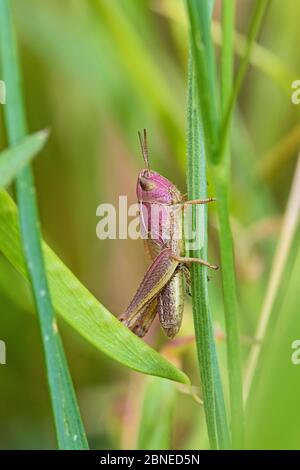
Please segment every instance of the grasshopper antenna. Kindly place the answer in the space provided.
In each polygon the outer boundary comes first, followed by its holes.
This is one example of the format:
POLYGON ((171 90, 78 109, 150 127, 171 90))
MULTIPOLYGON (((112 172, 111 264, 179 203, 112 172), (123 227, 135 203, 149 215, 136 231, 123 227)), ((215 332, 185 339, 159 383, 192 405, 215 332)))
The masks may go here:
POLYGON ((146 167, 147 171, 150 172, 150 168, 149 161, 148 152, 147 137, 147 133, 145 128, 143 131, 143 137, 140 131, 138 131, 138 134, 141 148, 143 157, 146 167))

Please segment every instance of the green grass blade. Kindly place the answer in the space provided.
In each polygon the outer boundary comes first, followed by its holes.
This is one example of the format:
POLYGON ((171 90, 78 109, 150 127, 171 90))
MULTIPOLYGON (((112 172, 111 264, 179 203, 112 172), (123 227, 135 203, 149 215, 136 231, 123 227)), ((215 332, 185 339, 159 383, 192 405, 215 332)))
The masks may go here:
POLYGON ((216 414, 216 418, 218 437, 218 443, 220 449, 229 449, 232 447, 227 415, 226 410, 223 388, 219 366, 218 362, 217 355, 216 347, 214 339, 214 332, 212 324, 211 329, 212 338, 211 342, 214 372, 215 388, 216 414))
POLYGON ((251 449, 290 450, 299 450, 299 438, 298 434, 300 406, 299 397, 300 390, 299 383, 299 364, 293 363, 293 355, 294 351, 293 342, 299 338, 300 323, 299 308, 300 246, 300 227, 298 223, 298 229, 291 247, 287 267, 284 271, 282 278, 284 286, 279 288, 279 294, 276 299, 264 340, 255 372, 254 380, 247 402, 246 412, 247 420, 247 432, 248 438, 247 447, 251 449))
POLYGON ((245 394, 246 400, 251 390, 251 385, 255 374, 257 374, 258 365, 261 360, 261 344, 266 339, 270 325, 274 328, 278 320, 277 316, 280 309, 278 306, 284 297, 284 293, 287 291, 288 281, 292 271, 292 264, 295 260, 299 249, 299 235, 300 229, 299 225, 300 217, 300 202, 299 198, 300 188, 300 152, 298 159, 288 201, 276 250, 274 257, 272 268, 270 272, 270 277, 259 320, 256 331, 255 336, 259 343, 258 345, 252 347, 249 355, 244 384, 245 394))
POLYGON ((218 162, 222 159, 225 153, 232 115, 233 110, 242 85, 248 66, 250 62, 250 58, 255 40, 260 29, 265 13, 270 2, 270 0, 256 0, 253 15, 251 21, 247 40, 245 48, 244 54, 241 60, 233 88, 231 96, 225 116, 223 120, 221 135, 220 149, 218 157, 218 162))
MULTIPOLYGON (((135 335, 127 328, 104 307, 97 300, 80 282, 48 246, 44 243, 43 248, 51 295, 54 307, 61 317, 85 338, 97 348, 113 359, 130 368, 146 374, 159 376, 183 383, 190 383, 188 377, 135 335)), ((23 277, 28 278, 24 262, 20 238, 17 211, 15 204, 6 191, 2 190, 0 194, 0 249, 16 269, 21 273, 23 277)))
POLYGON ((0 188, 5 187, 11 184, 16 175, 33 159, 42 148, 48 136, 48 132, 44 131, 41 131, 26 137, 18 144, 1 152, 0 155, 0 188))
MULTIPOLYGON (((229 136, 227 136, 224 161, 221 167, 215 169, 214 177, 218 201, 218 212, 220 223, 220 237, 221 253, 223 276, 222 276, 224 295, 224 300, 227 342, 228 371, 230 391, 231 425, 232 431, 232 442, 234 447, 239 448, 243 447, 244 437, 244 430, 242 384, 242 373, 239 338, 240 338, 236 297, 236 288, 233 268, 233 250, 231 232, 229 221, 228 192, 228 188, 230 176, 231 160, 231 151, 229 143, 229 136)), ((222 115, 225 115, 229 105, 232 91, 233 81, 233 65, 234 59, 233 38, 235 11, 235 1, 226 1, 222 3, 222 21, 223 41, 221 53, 222 76, 221 77, 221 103, 222 115)))
POLYGON ((187 7, 190 24, 191 45, 193 57, 195 63, 196 85, 198 89, 198 97, 200 101, 205 139, 209 158, 213 161, 216 161, 217 157, 219 134, 219 125, 216 86, 215 67, 214 53, 210 29, 211 19, 211 2, 200 2, 196 0, 187 0, 187 7))
POLYGON ((255 5, 245 50, 232 91, 229 98, 231 72, 229 69, 232 65, 233 43, 230 31, 233 27, 233 12, 228 5, 224 6, 223 15, 224 48, 222 54, 223 75, 222 80, 222 97, 223 125, 218 159, 219 165, 214 168, 214 180, 218 202, 218 214, 220 225, 220 246, 222 266, 222 274, 227 343, 231 412, 231 421, 233 445, 237 449, 243 447, 244 435, 242 376, 240 345, 240 337, 238 316, 237 293, 234 262, 233 245, 229 216, 229 192, 230 164, 228 148, 228 138, 233 108, 242 84, 248 66, 253 45, 258 32, 269 0, 258 0, 255 5), (225 154, 228 158, 224 159, 225 154))
POLYGON ((157 107, 173 124, 175 129, 181 131, 182 127, 179 104, 174 99, 171 88, 168 83, 160 68, 156 65, 144 44, 140 39, 138 33, 130 24, 126 15, 123 10, 119 5, 108 0, 102 0, 98 6, 105 23, 112 32, 111 36, 117 45, 116 52, 120 57, 124 68, 132 78, 135 88, 148 96, 150 101, 154 103, 157 107))
MULTIPOLYGON (((249 63, 254 67, 261 71, 273 81, 286 93, 290 96, 290 85, 298 74, 276 55, 271 51, 254 40, 251 50, 251 53, 249 57, 249 63)), ((248 41, 247 37, 236 31, 233 31, 234 37, 234 50, 237 56, 244 57, 248 41)), ((220 23, 215 21, 212 25, 212 33, 215 43, 220 46, 222 45, 223 37, 220 23)))
MULTIPOLYGON (((233 255, 233 245, 229 221, 228 188, 228 164, 215 166, 215 163, 220 160, 219 155, 219 116, 214 112, 214 119, 210 120, 210 124, 215 127, 214 134, 216 138, 215 145, 217 149, 215 155, 208 146, 208 158, 213 164, 213 173, 218 201, 217 205, 220 224, 220 239, 225 312, 228 359, 228 369, 230 388, 232 440, 234 447, 242 447, 243 435, 243 413, 242 386, 238 320, 233 255)), ((208 23, 207 30, 211 25, 202 3, 194 3, 194 11, 191 10, 192 2, 188 2, 190 5, 189 18, 190 16, 192 49, 194 60, 199 101, 203 123, 204 136, 209 126, 205 124, 207 109, 210 105, 215 110, 216 98, 206 103, 204 98, 205 92, 202 88, 208 86, 204 80, 206 74, 211 81, 215 82, 213 70, 207 67, 208 62, 207 58, 211 53, 211 37, 201 35, 205 18, 208 23), (199 37, 202 37, 202 41, 199 45, 199 37)), ((229 35, 229 24, 226 28, 226 53, 231 55, 225 58, 225 52, 222 57, 223 69, 222 100, 224 105, 227 98, 232 71, 228 69, 232 68, 232 39, 229 35)), ((233 10, 224 13, 227 22, 233 20, 233 10)), ((205 140, 209 143, 212 139, 208 136, 205 140)), ((227 150, 227 139, 225 145, 227 150)))
POLYGON ((221 105, 222 113, 225 114, 229 104, 232 90, 233 78, 234 47, 234 28, 235 6, 235 0, 222 2, 222 38, 221 61, 221 69, 222 73, 221 80, 221 105))
POLYGON ((230 394, 231 414, 232 441, 235 448, 239 448, 243 447, 243 408, 242 385, 242 374, 240 344, 240 333, 238 315, 237 295, 233 249, 233 242, 229 218, 229 201, 227 172, 225 168, 214 167, 214 180, 216 191, 217 201, 217 206, 220 228, 219 239, 220 237, 220 247, 223 291, 225 318, 227 345, 227 357, 230 394))
POLYGON ((139 429, 138 442, 138 449, 145 450, 167 450, 171 448, 171 435, 173 414, 176 403, 176 392, 173 382, 155 378, 152 378, 147 382, 145 390, 139 429))
MULTIPOLYGON (((59 335, 49 292, 41 246, 38 214, 35 196, 33 179, 30 167, 26 166, 19 174, 16 181, 17 191, 17 198, 20 210, 20 222, 24 252, 27 266, 38 313, 46 364, 49 387, 56 428, 56 432, 59 448, 64 449, 87 449, 88 445, 70 375, 59 335)), ((7 103, 4 109, 9 141, 13 145, 18 144, 27 134, 25 113, 20 82, 20 73, 18 65, 17 49, 13 31, 9 2, 5 0, 0 0, 1 55, 3 70, 3 74, 7 90, 7 103)))
POLYGON ((208 10, 209 18, 212 18, 213 14, 213 12, 215 4, 215 0, 209 0, 208 3, 208 10))
MULTIPOLYGON (((199 366, 203 392, 205 413, 210 444, 212 448, 229 448, 228 428, 222 386, 219 371, 211 319, 208 302, 207 273, 207 267, 194 264, 191 267, 191 280, 194 322, 199 366)), ((206 155, 203 143, 203 133, 199 117, 199 110, 197 104, 197 96, 195 92, 192 65, 190 65, 189 80, 188 125, 189 134, 188 139, 188 175, 187 182, 189 199, 207 198, 206 184, 206 155)), ((205 206, 195 206, 193 210, 193 229, 201 227, 201 237, 199 241, 200 249, 193 250, 190 255, 194 257, 207 259, 207 210, 205 206)))
MULTIPOLYGON (((286 64, 284 61, 271 51, 259 43, 254 40, 249 58, 249 63, 259 71, 263 72, 268 77, 275 83, 290 97, 291 91, 291 83, 294 81, 298 74, 291 66, 286 64)), ((161 11, 159 12, 170 21, 172 21, 175 26, 185 30, 187 25, 186 19, 182 14, 180 9, 176 5, 172 11, 161 11)), ((245 56, 245 52, 248 42, 248 38, 239 32, 235 30, 233 31, 234 39, 234 51, 237 56, 242 58, 245 56)), ((212 23, 212 36, 214 43, 218 46, 222 46, 223 40, 223 34, 221 25, 219 21, 213 20, 212 23)), ((223 2, 224 7, 227 2, 223 2)))

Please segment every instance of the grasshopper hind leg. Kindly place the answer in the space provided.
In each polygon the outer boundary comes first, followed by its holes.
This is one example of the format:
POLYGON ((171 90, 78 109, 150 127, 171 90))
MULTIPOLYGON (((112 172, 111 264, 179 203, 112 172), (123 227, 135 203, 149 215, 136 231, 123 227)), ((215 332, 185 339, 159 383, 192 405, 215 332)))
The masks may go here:
POLYGON ((179 269, 181 269, 184 275, 185 286, 185 290, 187 295, 191 296, 191 276, 189 268, 184 264, 180 264, 178 268, 179 269))

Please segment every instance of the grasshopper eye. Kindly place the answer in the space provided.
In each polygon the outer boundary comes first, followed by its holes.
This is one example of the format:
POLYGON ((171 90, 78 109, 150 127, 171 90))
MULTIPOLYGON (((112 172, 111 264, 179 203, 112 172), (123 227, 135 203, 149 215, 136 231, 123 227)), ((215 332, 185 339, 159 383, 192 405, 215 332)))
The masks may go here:
POLYGON ((154 182, 145 177, 141 176, 139 180, 140 182, 140 184, 143 190, 148 191, 149 191, 155 188, 155 186, 156 186, 154 182))

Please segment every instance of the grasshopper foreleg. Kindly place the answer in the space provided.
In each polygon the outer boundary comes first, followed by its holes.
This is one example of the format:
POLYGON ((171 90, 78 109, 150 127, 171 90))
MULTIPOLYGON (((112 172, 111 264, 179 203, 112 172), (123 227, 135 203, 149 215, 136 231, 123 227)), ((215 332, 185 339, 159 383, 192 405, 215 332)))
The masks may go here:
POLYGON ((184 206, 189 205, 206 204, 211 202, 215 202, 216 200, 216 198, 214 198, 210 197, 212 198, 199 199, 183 201, 182 203, 184 206))

